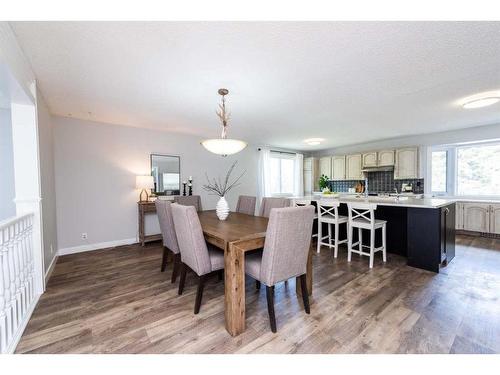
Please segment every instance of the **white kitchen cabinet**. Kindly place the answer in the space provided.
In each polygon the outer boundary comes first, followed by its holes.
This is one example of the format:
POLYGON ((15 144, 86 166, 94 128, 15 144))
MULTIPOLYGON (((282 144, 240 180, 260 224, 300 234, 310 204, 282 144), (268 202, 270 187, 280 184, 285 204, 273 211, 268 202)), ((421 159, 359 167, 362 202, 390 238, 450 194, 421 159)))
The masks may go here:
POLYGON ((490 205, 490 223, 489 232, 492 233, 496 234, 500 234, 500 204, 494 204, 490 205))
POLYGON ((394 166, 395 162, 395 155, 394 150, 383 150, 378 152, 378 163, 377 165, 381 167, 384 166, 394 166))
POLYGON ((346 174, 346 159, 345 155, 341 155, 343 156, 333 156, 332 159, 332 180, 345 180, 346 174))
POLYGON ((304 195, 310 195, 314 191, 319 190, 319 178, 318 174, 319 170, 318 159, 313 157, 304 158, 304 168, 303 172, 304 188, 304 195))
POLYGON ((332 176, 331 159, 332 161, 331 157, 323 157, 319 159, 319 172, 320 176, 322 175, 326 175, 330 180, 332 176))
POLYGON ((365 167, 377 167, 378 163, 377 152, 371 152, 367 153, 364 153, 362 156, 362 166, 365 167))
POLYGON ((395 162, 394 179, 414 179, 418 178, 418 147, 410 147, 396 150, 395 155, 395 162))
POLYGON ((363 177, 362 166, 362 155, 360 154, 354 154, 352 155, 347 155, 346 158, 346 179, 349 180, 361 180, 365 177, 363 177))
POLYGON ((490 204, 486 203, 463 203, 463 228, 464 230, 489 233, 490 225, 490 204))
POLYGON ((457 230, 462 230, 464 223, 463 225, 464 211, 463 213, 464 207, 463 203, 457 202, 456 205, 456 215, 455 226, 457 230))

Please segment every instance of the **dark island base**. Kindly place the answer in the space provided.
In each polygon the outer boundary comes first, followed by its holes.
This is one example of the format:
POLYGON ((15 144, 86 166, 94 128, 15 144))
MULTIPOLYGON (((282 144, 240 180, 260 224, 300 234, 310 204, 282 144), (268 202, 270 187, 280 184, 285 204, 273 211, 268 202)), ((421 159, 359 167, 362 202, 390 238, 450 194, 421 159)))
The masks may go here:
MULTIPOLYGON (((407 257, 409 266, 415 267, 434 272, 439 272, 440 267, 450 262, 455 257, 455 203, 439 208, 421 208, 386 206, 378 206, 375 212, 376 219, 387 220, 387 251, 396 254, 407 257)), ((382 246, 381 231, 376 230, 376 246, 382 246)), ((347 216, 347 204, 340 204, 339 214, 347 216)), ((346 238, 346 226, 342 225, 340 231, 340 238, 346 238)), ((363 243, 369 246, 369 235, 363 235, 363 243)), ((357 230, 354 230, 353 242, 357 241, 358 235, 357 230)), ((323 236, 327 233, 326 224, 323 229, 323 236)))

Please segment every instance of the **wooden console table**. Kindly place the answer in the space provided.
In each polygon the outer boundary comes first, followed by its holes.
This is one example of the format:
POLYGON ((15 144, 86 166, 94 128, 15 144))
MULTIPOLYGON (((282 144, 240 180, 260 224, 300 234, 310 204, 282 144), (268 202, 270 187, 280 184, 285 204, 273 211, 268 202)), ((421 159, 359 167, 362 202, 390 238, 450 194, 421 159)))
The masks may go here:
POLYGON ((147 235, 145 233, 145 215, 148 213, 156 213, 156 207, 154 202, 137 202, 138 206, 138 215, 139 237, 139 241, 143 247, 146 242, 154 241, 163 239, 161 234, 147 235))

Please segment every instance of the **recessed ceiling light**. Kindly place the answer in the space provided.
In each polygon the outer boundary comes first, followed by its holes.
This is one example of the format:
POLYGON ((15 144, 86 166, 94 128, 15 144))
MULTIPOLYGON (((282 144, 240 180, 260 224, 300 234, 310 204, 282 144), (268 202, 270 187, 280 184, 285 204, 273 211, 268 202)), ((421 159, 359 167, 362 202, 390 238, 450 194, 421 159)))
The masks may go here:
POLYGON ((323 138, 308 138, 310 139, 305 139, 303 142, 309 145, 311 145, 313 146, 321 144, 324 140, 323 138))
POLYGON ((464 109, 472 109, 484 107, 495 104, 500 101, 500 91, 495 91, 491 92, 487 92, 468 97, 461 100, 460 103, 464 109))

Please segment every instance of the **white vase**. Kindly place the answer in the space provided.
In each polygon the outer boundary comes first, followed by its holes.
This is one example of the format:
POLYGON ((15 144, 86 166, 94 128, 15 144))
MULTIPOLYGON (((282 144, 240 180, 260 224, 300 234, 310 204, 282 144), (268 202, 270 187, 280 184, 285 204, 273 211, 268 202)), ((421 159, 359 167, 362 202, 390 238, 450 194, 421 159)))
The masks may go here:
POLYGON ((226 220, 229 214, 229 207, 225 197, 221 196, 216 206, 216 213, 219 220, 226 220))

